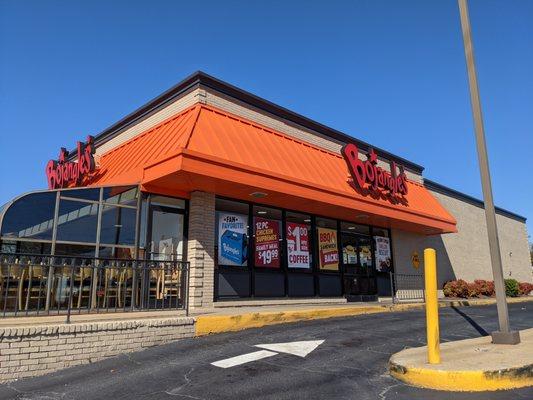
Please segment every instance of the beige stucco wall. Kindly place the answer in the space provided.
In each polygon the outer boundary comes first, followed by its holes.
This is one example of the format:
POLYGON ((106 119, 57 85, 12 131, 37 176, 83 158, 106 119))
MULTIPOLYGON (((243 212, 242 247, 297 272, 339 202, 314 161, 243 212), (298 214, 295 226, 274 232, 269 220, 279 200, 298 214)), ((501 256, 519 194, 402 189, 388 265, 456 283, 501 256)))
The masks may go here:
MULTIPOLYGON (((431 247, 437 250, 438 278, 440 288, 447 280, 456 279, 463 279, 469 281, 476 279, 483 279, 492 280, 492 275, 484 209, 478 206, 438 192, 430 191, 439 201, 457 220, 458 233, 433 236, 424 236, 398 230, 392 230, 393 253, 396 272, 402 274, 421 273, 412 267, 411 256, 413 252, 417 250, 422 260, 424 248, 431 247)), ((498 231, 503 264, 504 278, 514 278, 520 281, 533 282, 526 227, 525 223, 498 213, 497 218, 498 231)))

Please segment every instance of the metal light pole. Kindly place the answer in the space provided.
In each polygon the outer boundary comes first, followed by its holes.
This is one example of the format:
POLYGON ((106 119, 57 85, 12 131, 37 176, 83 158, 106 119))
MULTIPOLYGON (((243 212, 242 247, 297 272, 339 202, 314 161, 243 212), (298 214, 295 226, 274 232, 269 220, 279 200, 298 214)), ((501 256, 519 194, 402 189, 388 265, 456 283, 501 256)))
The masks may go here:
POLYGON ((499 331, 492 332, 492 342, 496 344, 516 344, 520 342, 519 331, 510 331, 508 309, 506 300, 501 257, 497 231, 496 218, 493 200, 488 160, 477 80, 468 12, 467 0, 458 0, 459 6, 463 38, 468 72, 470 91, 470 96, 474 119, 478 158, 482 183, 483 196, 492 268, 496 294, 499 325, 499 331))

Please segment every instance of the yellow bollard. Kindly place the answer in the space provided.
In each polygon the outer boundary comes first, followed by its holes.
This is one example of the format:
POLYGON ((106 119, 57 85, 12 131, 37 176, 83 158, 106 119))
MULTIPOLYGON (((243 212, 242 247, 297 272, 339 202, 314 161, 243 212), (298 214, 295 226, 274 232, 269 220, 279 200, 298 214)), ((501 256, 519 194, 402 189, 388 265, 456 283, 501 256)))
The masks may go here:
POLYGON ((440 348, 439 325, 438 313, 437 284, 436 253, 434 249, 428 248, 424 250, 425 285, 426 316, 427 332, 427 338, 428 360, 429 364, 440 364, 440 348))

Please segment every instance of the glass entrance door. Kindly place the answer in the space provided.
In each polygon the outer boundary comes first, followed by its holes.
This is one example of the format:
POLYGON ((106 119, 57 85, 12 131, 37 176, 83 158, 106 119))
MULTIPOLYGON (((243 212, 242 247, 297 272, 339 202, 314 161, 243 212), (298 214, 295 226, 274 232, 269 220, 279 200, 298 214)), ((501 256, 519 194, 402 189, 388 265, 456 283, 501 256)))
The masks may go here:
POLYGON ((376 291, 375 276, 375 272, 373 264, 371 240, 371 236, 354 234, 342 233, 341 237, 342 257, 344 276, 343 282, 345 295, 349 296, 368 295, 375 295, 376 291))

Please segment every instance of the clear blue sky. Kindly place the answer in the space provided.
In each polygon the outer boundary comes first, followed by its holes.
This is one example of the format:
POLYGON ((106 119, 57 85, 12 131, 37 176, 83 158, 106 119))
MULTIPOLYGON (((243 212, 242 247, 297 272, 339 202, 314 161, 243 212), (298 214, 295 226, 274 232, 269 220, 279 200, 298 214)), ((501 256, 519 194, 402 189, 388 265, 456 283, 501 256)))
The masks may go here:
MULTIPOLYGON (((44 169, 47 159, 56 158, 60 147, 74 148, 75 141, 99 132, 193 72, 199 69, 290 109, 425 166, 426 177, 479 198, 481 194, 457 1, 453 0, 427 1, 242 1, 32 1, 0 0, 0 205, 19 193, 46 186, 44 169)), ((529 232, 533 231, 533 73, 533 1, 471 0, 470 12, 496 204, 529 218, 529 232)))

